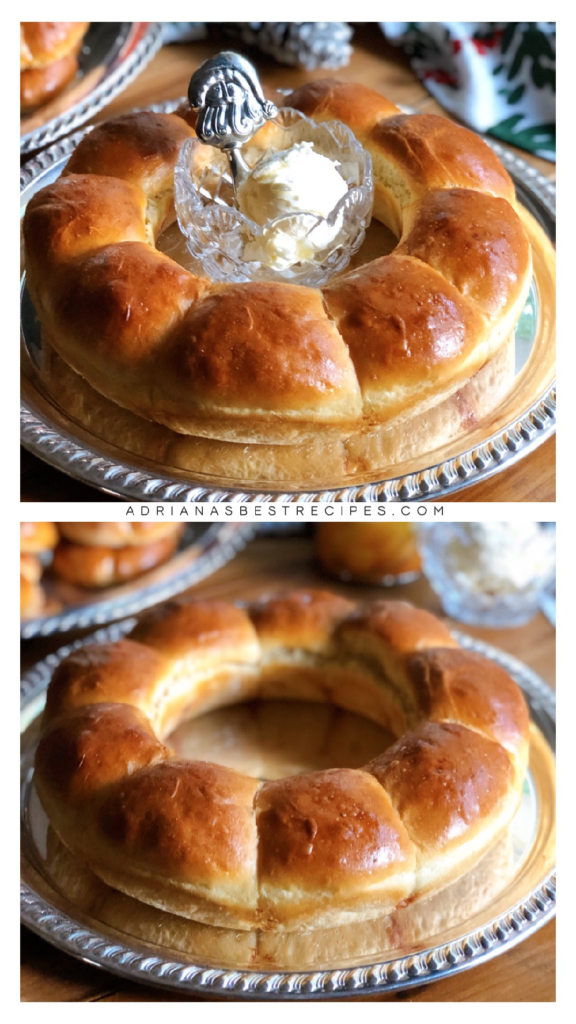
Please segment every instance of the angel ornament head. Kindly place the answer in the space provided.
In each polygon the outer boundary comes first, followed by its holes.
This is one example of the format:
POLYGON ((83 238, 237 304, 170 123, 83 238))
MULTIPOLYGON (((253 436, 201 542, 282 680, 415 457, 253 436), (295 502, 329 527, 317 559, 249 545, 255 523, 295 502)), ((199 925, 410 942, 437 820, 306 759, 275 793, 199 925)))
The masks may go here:
POLYGON ((246 59, 230 51, 226 51, 207 61, 192 75, 188 92, 189 100, 192 107, 198 108, 197 136, 203 142, 222 149, 234 148, 247 141, 264 122, 276 116, 277 107, 265 98, 255 70, 246 59))

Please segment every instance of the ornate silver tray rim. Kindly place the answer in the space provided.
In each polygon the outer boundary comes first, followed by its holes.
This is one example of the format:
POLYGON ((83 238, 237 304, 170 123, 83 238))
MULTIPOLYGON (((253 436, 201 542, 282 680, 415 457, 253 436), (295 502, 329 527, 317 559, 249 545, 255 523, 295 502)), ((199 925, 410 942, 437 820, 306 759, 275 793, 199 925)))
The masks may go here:
MULTIPOLYGON (((556 913, 556 874, 554 869, 522 900, 481 928, 419 954, 385 962, 336 970, 318 970, 305 972, 232 970, 207 968, 153 954, 152 950, 119 941, 112 942, 102 934, 61 911, 25 883, 21 883, 21 919, 23 924, 56 947, 78 959, 131 980, 175 990, 249 999, 297 999, 334 998, 399 990, 446 977, 484 962, 511 948, 548 922, 556 913)), ((504 667, 523 689, 533 715, 550 745, 555 750, 556 699, 554 693, 536 673, 512 656, 489 644, 454 630, 453 634, 463 647, 482 653, 504 667)), ((26 728, 26 710, 31 715, 57 664, 72 651, 88 643, 119 639, 135 624, 133 619, 115 624, 60 649, 35 665, 21 680, 21 708, 26 728)))
MULTIPOLYGON (((72 131, 94 116, 125 89, 130 84, 157 52, 162 44, 162 28, 160 23, 150 23, 147 30, 131 52, 118 65, 117 58, 113 61, 111 69, 106 71, 103 78, 81 101, 33 131, 22 136, 20 142, 20 154, 32 152, 50 143, 72 131)), ((127 42, 140 23, 132 23, 126 41, 127 42)))
MULTIPOLYGON (((556 385, 555 380, 520 417, 489 437, 480 445, 451 458, 413 473, 366 484, 301 492, 264 491, 236 488, 224 489, 191 483, 143 468, 140 464, 116 461, 102 454, 96 446, 84 446, 67 434, 62 433, 21 402, 21 440, 24 447, 54 467, 85 483, 118 497, 141 500, 188 502, 281 503, 352 502, 391 502, 442 499, 486 479, 517 462, 530 451, 534 450, 556 431, 556 385)), ((548 231, 555 225, 556 201, 556 186, 514 153, 488 137, 483 136, 510 173, 520 184, 524 194, 535 195, 549 215, 548 231)), ((25 164, 21 170, 20 187, 22 192, 44 171, 71 153, 90 127, 56 143, 25 164)), ((145 108, 159 112, 172 112, 183 102, 184 97, 145 108)))
MULTIPOLYGON (((197 552, 169 578, 146 580, 129 593, 116 594, 112 597, 95 599, 88 604, 67 608, 48 616, 21 621, 21 639, 27 639, 101 625, 128 615, 134 615, 155 604, 165 601, 202 580, 224 566, 247 544, 254 534, 256 528, 251 524, 240 524, 234 523, 220 524, 212 523, 197 539, 193 536, 184 549, 178 551, 174 557, 185 555, 188 547, 197 552)), ((153 570, 145 576, 158 575, 157 570, 153 570)), ((167 570, 169 562, 161 566, 160 570, 167 570)))

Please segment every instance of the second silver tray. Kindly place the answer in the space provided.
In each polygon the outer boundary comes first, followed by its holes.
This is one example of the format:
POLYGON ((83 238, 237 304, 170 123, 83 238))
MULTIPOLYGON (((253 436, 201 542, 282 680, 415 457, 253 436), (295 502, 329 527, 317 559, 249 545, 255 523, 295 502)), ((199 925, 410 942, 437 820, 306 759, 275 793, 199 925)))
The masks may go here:
POLYGON ((128 615, 135 615, 147 608, 170 598, 196 584, 226 564, 241 550, 254 534, 254 527, 249 524, 228 523, 222 525, 214 523, 210 525, 187 524, 176 553, 168 562, 125 584, 94 591, 61 583, 55 580, 48 583, 49 597, 53 604, 59 602, 62 606, 46 616, 21 620, 21 638, 27 639, 78 630, 108 623, 128 615))

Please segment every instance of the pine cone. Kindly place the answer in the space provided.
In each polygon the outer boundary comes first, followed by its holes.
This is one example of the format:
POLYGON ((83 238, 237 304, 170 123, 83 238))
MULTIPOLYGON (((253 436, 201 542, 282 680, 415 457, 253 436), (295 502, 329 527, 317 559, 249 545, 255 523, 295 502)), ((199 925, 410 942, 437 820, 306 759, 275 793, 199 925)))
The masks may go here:
POLYGON ((222 27, 226 35, 240 37, 244 43, 257 48, 263 52, 272 56, 281 63, 302 67, 309 71, 318 68, 338 68, 347 65, 353 49, 349 43, 353 30, 348 24, 339 22, 285 23, 252 23, 228 23, 222 27))

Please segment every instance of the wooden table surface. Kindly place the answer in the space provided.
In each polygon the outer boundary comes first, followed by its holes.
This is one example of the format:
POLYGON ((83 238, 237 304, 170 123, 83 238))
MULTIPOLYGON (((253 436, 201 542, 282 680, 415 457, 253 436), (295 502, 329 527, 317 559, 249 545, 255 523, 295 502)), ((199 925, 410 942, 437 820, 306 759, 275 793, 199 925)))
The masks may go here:
MULTIPOLYGON (((336 73, 340 79, 364 83, 385 95, 395 103, 409 105, 421 111, 448 115, 429 94, 410 68, 407 58, 395 48, 386 43, 377 25, 357 28, 354 39, 354 51, 350 64, 336 73)), ((201 63, 220 49, 229 48, 230 44, 212 40, 205 42, 164 47, 136 80, 98 116, 97 120, 111 117, 136 107, 186 95, 188 83, 192 72, 201 63)), ((553 437, 514 466, 486 481, 464 490, 449 500, 456 501, 555 501, 555 441, 553 437)), ((59 500, 82 501, 113 500, 89 487, 79 484, 25 452, 22 463, 21 501, 59 500)), ((311 79, 326 77, 327 71, 308 72, 279 65, 258 53, 255 59, 265 85, 273 89, 280 87, 296 87, 311 79)), ((518 154, 550 179, 555 179, 555 165, 517 149, 518 154)))
MULTIPOLYGON (((457 1001, 555 1001, 555 922, 551 922, 517 947, 485 964, 452 977, 422 986, 409 992, 364 998, 374 1000, 423 1002, 457 1001)), ((308 585, 325 586, 357 599, 382 596, 382 589, 356 585, 344 585, 328 579, 313 563, 311 539, 307 536, 283 537, 268 536, 256 540, 230 564, 190 591, 197 597, 226 599, 251 598, 268 591, 308 585)), ((173 1001, 174 996, 146 986, 128 983, 97 969, 78 963, 23 928, 21 942, 21 1000, 26 1001, 173 1001)), ((528 625, 516 629, 494 630, 466 627, 466 631, 499 647, 520 658, 554 687, 555 673, 555 632, 546 618, 540 615, 528 625)), ((386 596, 400 596, 441 615, 440 602, 424 579, 386 592, 386 596)), ((62 637, 24 643, 22 658, 24 670, 63 644, 62 637)))

